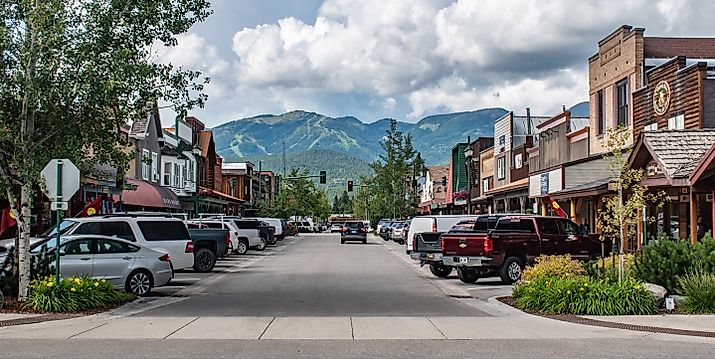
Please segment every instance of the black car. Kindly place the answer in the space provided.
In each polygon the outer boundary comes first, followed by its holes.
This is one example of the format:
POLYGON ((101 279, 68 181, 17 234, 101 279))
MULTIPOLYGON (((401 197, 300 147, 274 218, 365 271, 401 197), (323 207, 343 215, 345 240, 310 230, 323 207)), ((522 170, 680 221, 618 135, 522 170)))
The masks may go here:
POLYGON ((341 244, 343 244, 347 241, 360 241, 364 244, 367 243, 367 229, 361 221, 355 221, 351 222, 345 222, 342 228, 341 233, 341 244))

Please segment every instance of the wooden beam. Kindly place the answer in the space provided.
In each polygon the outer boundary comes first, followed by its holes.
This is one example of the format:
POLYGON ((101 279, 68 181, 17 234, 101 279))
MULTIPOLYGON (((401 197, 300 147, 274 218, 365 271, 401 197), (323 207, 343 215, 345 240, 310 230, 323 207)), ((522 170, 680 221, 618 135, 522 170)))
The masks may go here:
POLYGON ((572 200, 569 200, 570 206, 570 219, 575 222, 576 222, 576 203, 574 199, 570 199, 572 200))

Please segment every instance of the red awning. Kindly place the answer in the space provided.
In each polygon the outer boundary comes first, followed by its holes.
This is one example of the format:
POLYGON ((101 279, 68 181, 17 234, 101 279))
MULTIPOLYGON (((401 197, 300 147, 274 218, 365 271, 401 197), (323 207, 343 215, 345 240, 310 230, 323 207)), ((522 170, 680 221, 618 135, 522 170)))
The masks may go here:
POLYGON ((126 184, 136 188, 133 190, 127 189, 123 189, 121 201, 126 205, 156 208, 181 209, 181 203, 178 197, 174 192, 167 188, 156 185, 142 180, 126 179, 126 184))
POLYGON ((246 202, 246 201, 229 195, 224 193, 203 187, 199 186, 199 195, 215 197, 234 202, 240 202, 238 203, 246 202))

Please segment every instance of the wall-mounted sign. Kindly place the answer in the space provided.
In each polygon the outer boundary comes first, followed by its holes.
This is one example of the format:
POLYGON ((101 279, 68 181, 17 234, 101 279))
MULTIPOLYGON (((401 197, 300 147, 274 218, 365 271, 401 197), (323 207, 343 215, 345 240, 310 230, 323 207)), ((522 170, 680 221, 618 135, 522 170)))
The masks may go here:
POLYGON ((541 195, 545 195, 549 193, 549 173, 542 173, 540 177, 540 193, 541 195))
POLYGON ((658 174, 659 173, 659 169, 656 163, 655 162, 651 162, 647 164, 646 169, 646 175, 649 176, 654 176, 658 174))
POLYGON ((532 175, 529 178, 529 197, 535 197, 543 196, 563 190, 562 167, 548 172, 532 175))
POLYGON ((669 85, 666 81, 660 81, 655 87, 653 94, 653 105, 654 111, 658 116, 665 114, 668 110, 670 105, 671 95, 671 89, 669 85))

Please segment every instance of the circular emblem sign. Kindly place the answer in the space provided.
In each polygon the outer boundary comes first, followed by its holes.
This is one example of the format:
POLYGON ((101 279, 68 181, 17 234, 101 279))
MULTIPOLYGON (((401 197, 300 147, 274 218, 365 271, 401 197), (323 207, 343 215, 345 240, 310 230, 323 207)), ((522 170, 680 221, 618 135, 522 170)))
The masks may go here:
POLYGON ((653 106, 654 110, 657 115, 661 115, 665 114, 668 110, 670 105, 671 94, 671 90, 669 84, 665 81, 660 81, 656 86, 653 93, 653 106))
POLYGON ((87 213, 89 216, 93 215, 97 213, 96 209, 92 207, 91 207, 87 209, 87 213))

